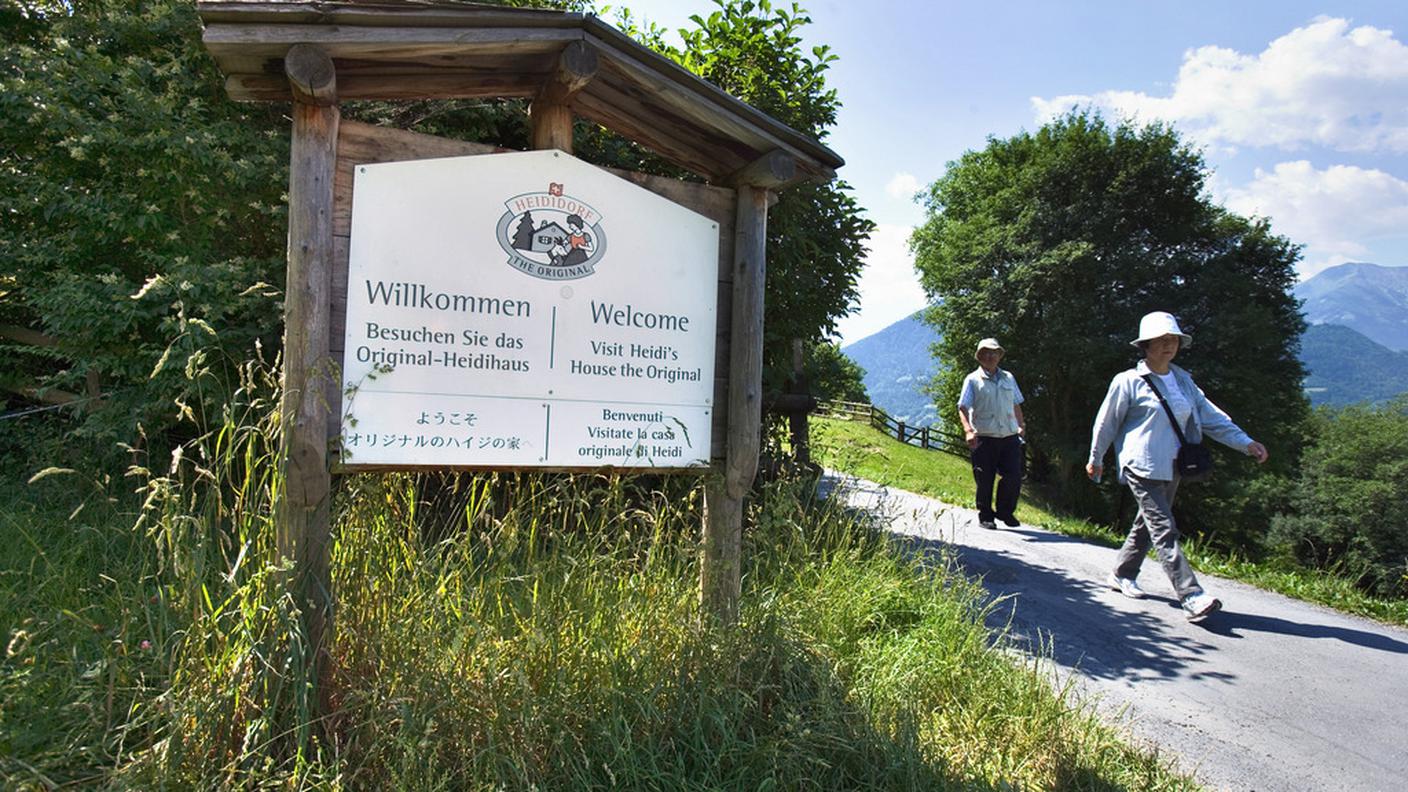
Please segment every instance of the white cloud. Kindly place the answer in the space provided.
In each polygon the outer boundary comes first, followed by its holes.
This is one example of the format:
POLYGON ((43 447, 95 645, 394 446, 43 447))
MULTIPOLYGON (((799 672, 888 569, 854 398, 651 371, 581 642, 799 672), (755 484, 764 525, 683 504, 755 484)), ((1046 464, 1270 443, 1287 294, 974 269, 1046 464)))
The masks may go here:
POLYGON ((1361 260, 1372 251, 1364 244, 1377 238, 1401 237, 1408 233, 1408 182, 1380 170, 1338 165, 1319 170, 1306 160, 1279 163, 1271 172, 1258 169, 1252 182, 1245 186, 1224 189, 1222 197, 1229 209, 1245 215, 1253 214, 1270 218, 1274 231, 1307 246, 1300 271, 1306 277, 1330 266, 1352 260, 1361 260))
POLYGON ((885 187, 886 192, 890 197, 907 201, 912 200, 914 195, 922 188, 916 176, 907 172, 899 172, 894 175, 885 187))
POLYGON ((913 257, 908 248, 908 239, 913 230, 907 226, 882 224, 877 226, 870 240, 870 251, 859 282, 859 311, 838 321, 838 334, 843 345, 860 340, 913 313, 928 304, 913 266, 913 257))
POLYGON ((1392 31, 1366 26, 1351 29, 1346 19, 1320 18, 1273 41, 1260 54, 1250 55, 1210 45, 1187 51, 1170 96, 1160 97, 1133 91, 1107 91, 1093 95, 1069 95, 1046 99, 1034 96, 1031 101, 1039 121, 1045 121, 1076 106, 1093 106, 1118 117, 1175 122, 1196 140, 1212 145, 1275 146, 1290 150, 1314 144, 1344 151, 1408 153, 1408 47, 1393 37, 1392 31))

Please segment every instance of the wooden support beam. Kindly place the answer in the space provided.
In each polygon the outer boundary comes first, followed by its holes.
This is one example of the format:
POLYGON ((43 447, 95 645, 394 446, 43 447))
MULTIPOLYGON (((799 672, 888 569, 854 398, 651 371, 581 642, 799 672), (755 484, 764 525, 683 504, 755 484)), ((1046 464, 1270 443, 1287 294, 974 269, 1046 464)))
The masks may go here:
POLYGON ((798 181, 796 158, 779 148, 760 157, 727 178, 727 183, 736 186, 748 185, 770 189, 778 189, 798 181))
POLYGON ((597 75, 599 60, 595 49, 579 39, 565 47, 554 71, 542 86, 529 108, 533 149, 558 149, 570 154, 573 150, 572 131, 573 115, 570 108, 570 100, 597 75))
POLYGON ((286 64, 294 91, 305 93, 308 101, 295 102, 292 108, 293 123, 289 181, 289 217, 280 465, 284 482, 282 496, 276 507, 276 543, 281 558, 292 561, 291 592, 302 612, 318 686, 315 706, 326 710, 330 690, 328 652, 332 631, 332 599, 329 567, 331 478, 327 458, 328 388, 336 387, 337 375, 329 357, 331 288, 334 245, 332 222, 336 151, 340 112, 336 104, 324 104, 336 79, 322 70, 329 64, 313 54, 290 57, 286 64))
POLYGON ((543 85, 537 99, 556 104, 565 104, 597 75, 600 66, 598 52, 585 42, 578 39, 563 49, 554 72, 543 85))
POLYGON ((736 624, 741 593, 741 540, 744 497, 748 494, 757 470, 760 436, 762 388, 762 352, 768 191, 763 188, 747 186, 738 188, 734 243, 732 318, 728 402, 727 449, 722 476, 715 476, 706 484, 704 530, 700 577, 702 611, 723 626, 736 624))
POLYGON ((295 103, 324 107, 337 105, 336 71, 331 58, 320 48, 307 44, 294 44, 287 52, 284 59, 284 68, 295 103))
MULTIPOLYGON (((539 80, 532 75, 496 72, 489 69, 367 75, 338 72, 337 91, 340 100, 414 100, 431 98, 438 99, 484 99, 514 97, 532 97, 539 86, 539 80)), ((230 97, 237 101, 291 101, 292 95, 288 80, 279 74, 234 74, 226 78, 225 87, 230 97)))

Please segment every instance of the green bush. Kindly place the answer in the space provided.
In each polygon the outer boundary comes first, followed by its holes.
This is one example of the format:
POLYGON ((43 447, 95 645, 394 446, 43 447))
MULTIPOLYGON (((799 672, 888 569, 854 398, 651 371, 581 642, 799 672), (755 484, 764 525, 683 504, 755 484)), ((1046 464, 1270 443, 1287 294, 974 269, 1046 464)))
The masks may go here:
POLYGON ((1322 407, 1313 422, 1314 430, 1290 498, 1291 512, 1273 519, 1272 541, 1291 550, 1301 560, 1323 568, 1335 568, 1356 578, 1364 588, 1386 596, 1408 596, 1408 398, 1381 407, 1353 406, 1337 411, 1322 407))
POLYGON ((0 226, 0 323, 38 331, 58 340, 55 348, 8 344, 0 361, 0 381, 82 393, 89 375, 96 375, 106 398, 79 413, 81 432, 111 449, 114 441, 134 442, 138 424, 154 431, 173 425, 180 410, 220 404, 236 379, 233 361, 249 356, 257 343, 277 345, 279 326, 278 288, 284 243, 287 123, 279 106, 232 103, 225 95, 220 74, 200 43, 199 21, 192 3, 166 0, 135 4, 98 0, 74 3, 19 3, 23 23, 0 27, 0 212, 6 219, 0 226), (191 390, 189 368, 225 369, 224 375, 191 390))

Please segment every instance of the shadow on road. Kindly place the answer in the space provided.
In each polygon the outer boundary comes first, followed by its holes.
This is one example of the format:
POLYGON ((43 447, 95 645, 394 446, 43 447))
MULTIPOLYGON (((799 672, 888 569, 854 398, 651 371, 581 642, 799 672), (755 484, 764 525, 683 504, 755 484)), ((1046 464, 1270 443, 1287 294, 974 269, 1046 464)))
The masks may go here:
MULTIPOLYGON (((1003 633, 1018 649, 1051 658, 1063 667, 1076 668, 1091 678, 1129 681, 1183 677, 1235 682, 1238 676, 1221 668, 1208 635, 1241 639, 1251 632, 1274 633, 1309 639, 1332 639, 1380 651, 1408 655, 1408 644, 1385 635, 1345 627, 1296 622, 1276 617, 1224 611, 1195 626, 1186 622, 1176 600, 1154 594, 1136 602, 1111 593, 1102 580, 1092 580, 1064 569, 1037 566, 1012 553, 954 544, 938 539, 894 534, 897 545, 936 561, 952 555, 969 577, 980 579, 993 604, 987 625, 1003 633)), ((853 488, 877 499, 877 506, 846 509, 881 530, 892 530, 897 511, 886 502, 886 487, 853 488)), ((1029 529, 1002 529, 1029 542, 1091 544, 1080 538, 1029 529)), ((942 536, 941 521, 954 520, 945 506, 927 514, 924 520, 942 536)))
POLYGON ((1239 631, 1269 632, 1314 639, 1335 639, 1367 648, 1401 654, 1408 654, 1408 644, 1388 636, 1348 628, 1315 624, 1304 624, 1273 617, 1223 611, 1204 625, 1209 632, 1232 638, 1244 637, 1239 631))
POLYGON ((1114 548, 1118 547, 1120 543, 1114 540, 1104 541, 1099 541, 1076 536, 1071 536, 1051 531, 1036 531, 1019 528, 1005 528, 1001 529, 1007 533, 1024 536, 1028 542, 1041 543, 1084 544, 1114 548))
POLYGON ((980 579, 995 604, 987 620, 990 627, 1004 631, 1017 647, 1036 654, 1048 655, 1062 666, 1078 668, 1087 676, 1109 679, 1148 679, 1199 675, 1231 681, 1231 675, 1208 673, 1209 656, 1215 647, 1202 640, 1180 620, 1174 624, 1150 611, 1163 598, 1151 597, 1143 601, 1113 600, 1104 585, 1056 570, 1035 566, 1004 552, 952 545, 933 539, 909 538, 903 543, 928 556, 953 552, 968 575, 980 579))

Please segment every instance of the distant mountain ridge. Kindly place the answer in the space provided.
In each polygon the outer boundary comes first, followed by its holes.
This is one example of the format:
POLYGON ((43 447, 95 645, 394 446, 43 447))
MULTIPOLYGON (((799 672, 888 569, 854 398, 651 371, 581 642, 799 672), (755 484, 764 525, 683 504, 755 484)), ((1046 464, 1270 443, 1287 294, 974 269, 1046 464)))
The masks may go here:
MULTIPOLYGON (((1300 358, 1307 370, 1304 386, 1312 404, 1344 405, 1359 402, 1380 402, 1408 391, 1408 268, 1354 262, 1325 270, 1294 288, 1296 296, 1303 300, 1309 326, 1302 337, 1300 358)), ((930 397, 921 390, 938 371, 929 350, 940 336, 916 312, 870 336, 843 347, 842 351, 865 370, 864 384, 872 402, 896 418, 914 426, 933 425, 941 420, 930 397)))
POLYGON ((1381 402, 1408 391, 1408 352, 1391 350, 1351 328, 1332 324, 1315 324, 1308 327, 1302 338, 1300 358, 1307 368, 1304 388, 1312 404, 1344 405, 1359 402, 1381 402))
POLYGON ((1371 340, 1392 350, 1408 351, 1408 267, 1391 267, 1369 263, 1348 263, 1326 269, 1295 287, 1294 295, 1302 300, 1308 323, 1340 325, 1354 330, 1371 340))
POLYGON ((843 347, 841 351, 865 370, 863 382, 872 403, 880 407, 896 419, 913 426, 930 426, 938 421, 937 411, 930 397, 922 391, 937 369, 930 349, 940 336, 920 318, 922 312, 916 312, 865 338, 843 347))

